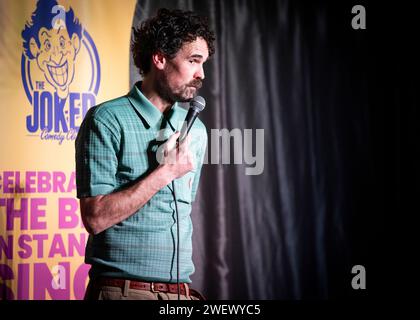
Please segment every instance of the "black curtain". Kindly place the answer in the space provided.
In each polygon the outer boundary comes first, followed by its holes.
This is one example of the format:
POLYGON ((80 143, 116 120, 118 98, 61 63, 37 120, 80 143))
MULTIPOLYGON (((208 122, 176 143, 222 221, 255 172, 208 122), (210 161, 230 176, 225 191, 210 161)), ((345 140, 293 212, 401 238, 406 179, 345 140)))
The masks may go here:
MULTIPOLYGON (((134 26, 155 13, 159 7, 186 9, 208 16, 217 36, 215 56, 205 65, 206 78, 200 93, 207 100, 207 106, 200 116, 211 135, 211 129, 241 129, 251 129, 253 134, 252 150, 255 156, 257 129, 264 129, 264 171, 258 175, 246 175, 247 164, 204 164, 197 200, 193 207, 193 255, 196 271, 193 276, 193 285, 211 299, 314 299, 352 297, 366 297, 368 293, 385 293, 383 259, 388 242, 384 240, 385 208, 399 195, 395 188, 386 194, 386 182, 399 180, 392 166, 386 179, 384 160, 398 145, 391 139, 385 147, 385 134, 392 135, 396 126, 385 128, 383 116, 384 105, 394 98, 395 106, 407 99, 409 111, 414 105, 414 96, 403 96, 397 78, 403 62, 392 48, 400 36, 395 26, 389 25, 383 30, 376 23, 385 22, 389 16, 385 8, 362 1, 357 3, 343 2, 234 0, 194 1, 138 0, 133 22, 134 26), (364 265, 367 277, 367 290, 354 290, 351 285, 353 265, 364 265), (366 7, 367 30, 352 29, 352 7, 358 3, 366 7)), ((139 79, 138 70, 131 64, 131 84, 139 79)))

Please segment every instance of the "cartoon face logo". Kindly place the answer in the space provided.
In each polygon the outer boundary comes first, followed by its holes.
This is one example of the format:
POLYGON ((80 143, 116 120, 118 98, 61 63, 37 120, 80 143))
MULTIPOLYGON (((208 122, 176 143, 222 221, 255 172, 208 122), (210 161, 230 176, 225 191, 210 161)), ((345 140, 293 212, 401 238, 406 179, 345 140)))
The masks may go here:
POLYGON ((81 47, 82 35, 82 27, 74 15, 73 8, 66 12, 63 7, 58 5, 55 0, 41 0, 37 3, 37 7, 32 16, 32 21, 26 24, 22 32, 24 51, 26 56, 30 61, 35 59, 39 68, 43 73, 45 78, 55 89, 58 95, 61 99, 65 99, 69 94, 69 87, 73 80, 75 71, 75 61, 78 53, 81 47))
POLYGON ((26 128, 32 137, 38 136, 43 140, 56 140, 61 142, 65 139, 73 140, 85 115, 90 108, 95 105, 100 86, 101 72, 99 54, 91 35, 80 24, 72 8, 67 9, 63 6, 58 5, 56 0, 38 0, 30 19, 25 25, 22 32, 23 44, 23 50, 21 58, 21 74, 23 87, 30 106, 26 119, 26 128))

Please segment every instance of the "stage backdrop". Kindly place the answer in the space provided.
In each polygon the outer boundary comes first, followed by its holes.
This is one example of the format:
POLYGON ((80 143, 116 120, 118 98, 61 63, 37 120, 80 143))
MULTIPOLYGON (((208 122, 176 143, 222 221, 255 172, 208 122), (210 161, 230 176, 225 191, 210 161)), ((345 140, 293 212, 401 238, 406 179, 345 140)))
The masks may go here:
MULTIPOLYGON (((207 100, 206 108, 200 115, 208 130, 210 147, 217 132, 225 129, 233 134, 229 148, 236 142, 239 150, 247 145, 239 132, 251 132, 248 146, 251 154, 257 156, 256 162, 249 161, 239 151, 239 162, 224 164, 222 160, 215 164, 212 160, 218 148, 209 148, 208 164, 204 165, 196 200, 192 212, 193 226, 193 258, 196 270, 192 277, 193 286, 210 299, 317 299, 346 297, 359 298, 388 291, 380 289, 387 285, 383 258, 384 220, 382 207, 385 203, 383 196, 382 145, 384 138, 381 121, 387 101, 401 102, 399 70, 410 69, 400 65, 406 58, 413 50, 400 50, 416 37, 400 40, 410 29, 394 23, 387 26, 389 15, 383 6, 364 1, 236 0, 138 0, 133 24, 137 25, 156 12, 159 7, 190 9, 207 16, 216 33, 216 53, 204 66, 206 77, 199 93, 207 100), (355 4, 364 5, 368 13, 367 31, 352 29, 352 9, 355 4), (366 266, 368 290, 355 290, 352 286, 354 265, 366 266), (264 131, 263 142, 256 139, 257 129, 264 131), (245 172, 251 169, 255 170, 252 176, 245 172)), ((404 107, 414 106, 415 94, 410 94, 404 107)), ((137 69, 133 64, 131 75, 132 83, 138 80, 137 69)), ((385 130, 392 136, 394 124, 385 130)), ((402 17, 407 15, 406 8, 401 5, 402 17)), ((407 87, 415 85, 407 81, 407 87)))
POLYGON ((89 108, 105 100, 125 94, 129 88, 129 40, 135 0, 115 1, 110 0, 38 1, 0 1, 0 4, 0 191, 0 299, 82 299, 87 282, 88 265, 83 263, 87 233, 81 223, 75 183, 74 141, 81 121, 89 108))

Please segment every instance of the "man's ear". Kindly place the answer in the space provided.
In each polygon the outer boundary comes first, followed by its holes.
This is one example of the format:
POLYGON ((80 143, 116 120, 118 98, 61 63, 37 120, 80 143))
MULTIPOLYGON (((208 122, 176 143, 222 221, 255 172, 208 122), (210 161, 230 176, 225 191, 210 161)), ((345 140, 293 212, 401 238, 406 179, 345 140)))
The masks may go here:
POLYGON ((166 57, 160 52, 158 52, 152 55, 152 62, 155 67, 159 70, 163 70, 166 64, 166 57))
POLYGON ((37 58, 39 52, 39 48, 35 40, 35 38, 31 37, 30 41, 29 42, 29 47, 30 53, 31 53, 33 57, 37 58))
POLYGON ((75 49, 75 53, 77 54, 80 48, 80 40, 79 36, 75 33, 73 33, 71 40, 72 44, 75 49))

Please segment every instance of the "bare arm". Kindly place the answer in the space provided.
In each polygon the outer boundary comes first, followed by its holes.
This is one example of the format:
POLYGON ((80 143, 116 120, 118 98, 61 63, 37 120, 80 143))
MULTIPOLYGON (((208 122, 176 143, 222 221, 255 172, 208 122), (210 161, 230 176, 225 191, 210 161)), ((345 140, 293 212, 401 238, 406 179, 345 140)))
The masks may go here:
POLYGON ((168 163, 164 163, 159 166, 146 177, 128 188, 117 192, 106 195, 100 195, 93 197, 89 197, 80 199, 81 216, 86 230, 91 234, 97 234, 126 219, 146 204, 157 192, 168 184, 174 179, 182 176, 193 169, 193 165, 192 156, 188 148, 189 138, 177 148, 173 148, 180 133, 176 133, 168 140, 165 153, 167 157, 171 159, 168 163))

